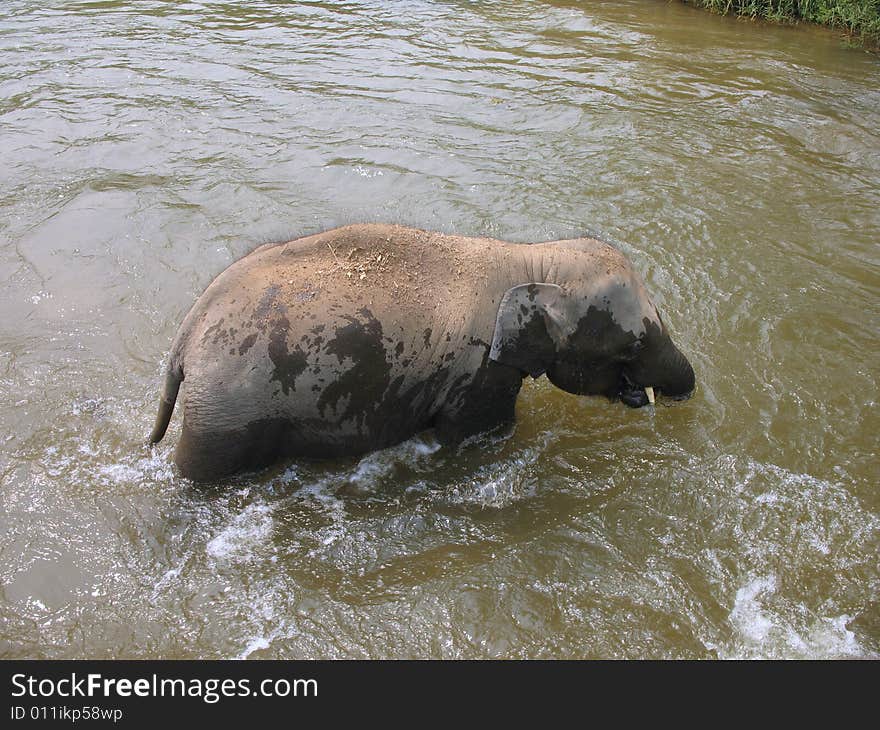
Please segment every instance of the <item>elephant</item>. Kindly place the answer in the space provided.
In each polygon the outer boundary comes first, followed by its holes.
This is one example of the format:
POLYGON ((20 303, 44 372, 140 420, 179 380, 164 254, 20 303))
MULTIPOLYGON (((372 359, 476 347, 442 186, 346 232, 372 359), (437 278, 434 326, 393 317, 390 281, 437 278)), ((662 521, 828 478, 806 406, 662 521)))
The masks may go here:
POLYGON ((605 396, 636 408, 653 402, 654 392, 675 400, 689 397, 696 383, 692 366, 673 342, 639 275, 621 252, 598 239, 583 238, 526 244, 442 234, 389 224, 353 224, 286 242, 263 245, 234 263, 215 278, 186 315, 172 344, 151 444, 163 439, 183 381, 183 424, 173 457, 181 473, 194 481, 216 481, 241 471, 255 471, 283 459, 353 456, 388 447, 432 427, 440 444, 455 445, 474 435, 514 421, 516 400, 524 378, 546 376, 552 384, 571 394, 605 396))

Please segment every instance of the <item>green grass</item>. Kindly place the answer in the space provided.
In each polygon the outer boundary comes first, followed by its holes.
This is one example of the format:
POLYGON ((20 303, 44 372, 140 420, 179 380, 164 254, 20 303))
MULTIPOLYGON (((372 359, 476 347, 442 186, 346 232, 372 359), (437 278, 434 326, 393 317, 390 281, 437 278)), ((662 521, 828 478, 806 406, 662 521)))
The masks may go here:
POLYGON ((754 18, 765 18, 776 21, 792 22, 801 20, 825 25, 845 31, 851 37, 858 40, 867 47, 876 50, 880 47, 880 0, 683 0, 722 14, 733 13, 742 16, 754 18))

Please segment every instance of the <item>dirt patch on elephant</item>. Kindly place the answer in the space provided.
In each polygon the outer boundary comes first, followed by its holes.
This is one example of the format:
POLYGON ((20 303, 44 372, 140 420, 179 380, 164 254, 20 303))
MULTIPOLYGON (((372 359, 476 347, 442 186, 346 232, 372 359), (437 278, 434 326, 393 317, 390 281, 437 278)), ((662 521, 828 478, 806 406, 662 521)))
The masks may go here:
POLYGON ((350 226, 288 243, 283 250, 273 255, 302 256, 302 262, 329 291, 349 290, 356 296, 368 302, 372 291, 390 291, 402 309, 416 308, 432 310, 439 305, 464 304, 467 287, 461 286, 465 281, 488 282, 493 258, 489 251, 505 244, 491 239, 467 239, 468 246, 462 247, 460 237, 390 225, 367 224, 350 226))

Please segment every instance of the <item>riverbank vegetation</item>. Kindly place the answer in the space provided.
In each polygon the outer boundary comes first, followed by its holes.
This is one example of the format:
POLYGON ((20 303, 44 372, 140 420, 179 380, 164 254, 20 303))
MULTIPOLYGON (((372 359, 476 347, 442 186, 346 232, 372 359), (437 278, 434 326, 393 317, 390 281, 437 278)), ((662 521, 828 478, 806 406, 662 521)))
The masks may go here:
POLYGON ((733 13, 740 16, 786 22, 806 21, 825 25, 842 30, 848 35, 866 47, 876 50, 880 47, 880 0, 686 0, 684 1, 723 14, 733 13))

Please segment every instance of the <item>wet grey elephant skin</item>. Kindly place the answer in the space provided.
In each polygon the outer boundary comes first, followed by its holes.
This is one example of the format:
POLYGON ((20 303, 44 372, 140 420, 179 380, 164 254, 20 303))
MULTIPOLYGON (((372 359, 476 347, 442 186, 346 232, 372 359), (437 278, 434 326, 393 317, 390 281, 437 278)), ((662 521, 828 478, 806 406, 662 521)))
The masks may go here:
POLYGON ((183 381, 183 425, 173 458, 185 476, 198 481, 216 480, 239 471, 262 468, 282 458, 350 456, 393 445, 431 426, 445 445, 514 420, 515 402, 524 377, 546 375, 553 384, 569 393, 606 396, 635 407, 647 404, 646 386, 668 397, 686 398, 694 388, 694 371, 670 338, 637 273, 620 251, 591 238, 528 244, 446 235, 391 225, 351 225, 288 242, 263 246, 230 266, 211 283, 186 316, 173 343, 151 443, 162 440, 183 381))

